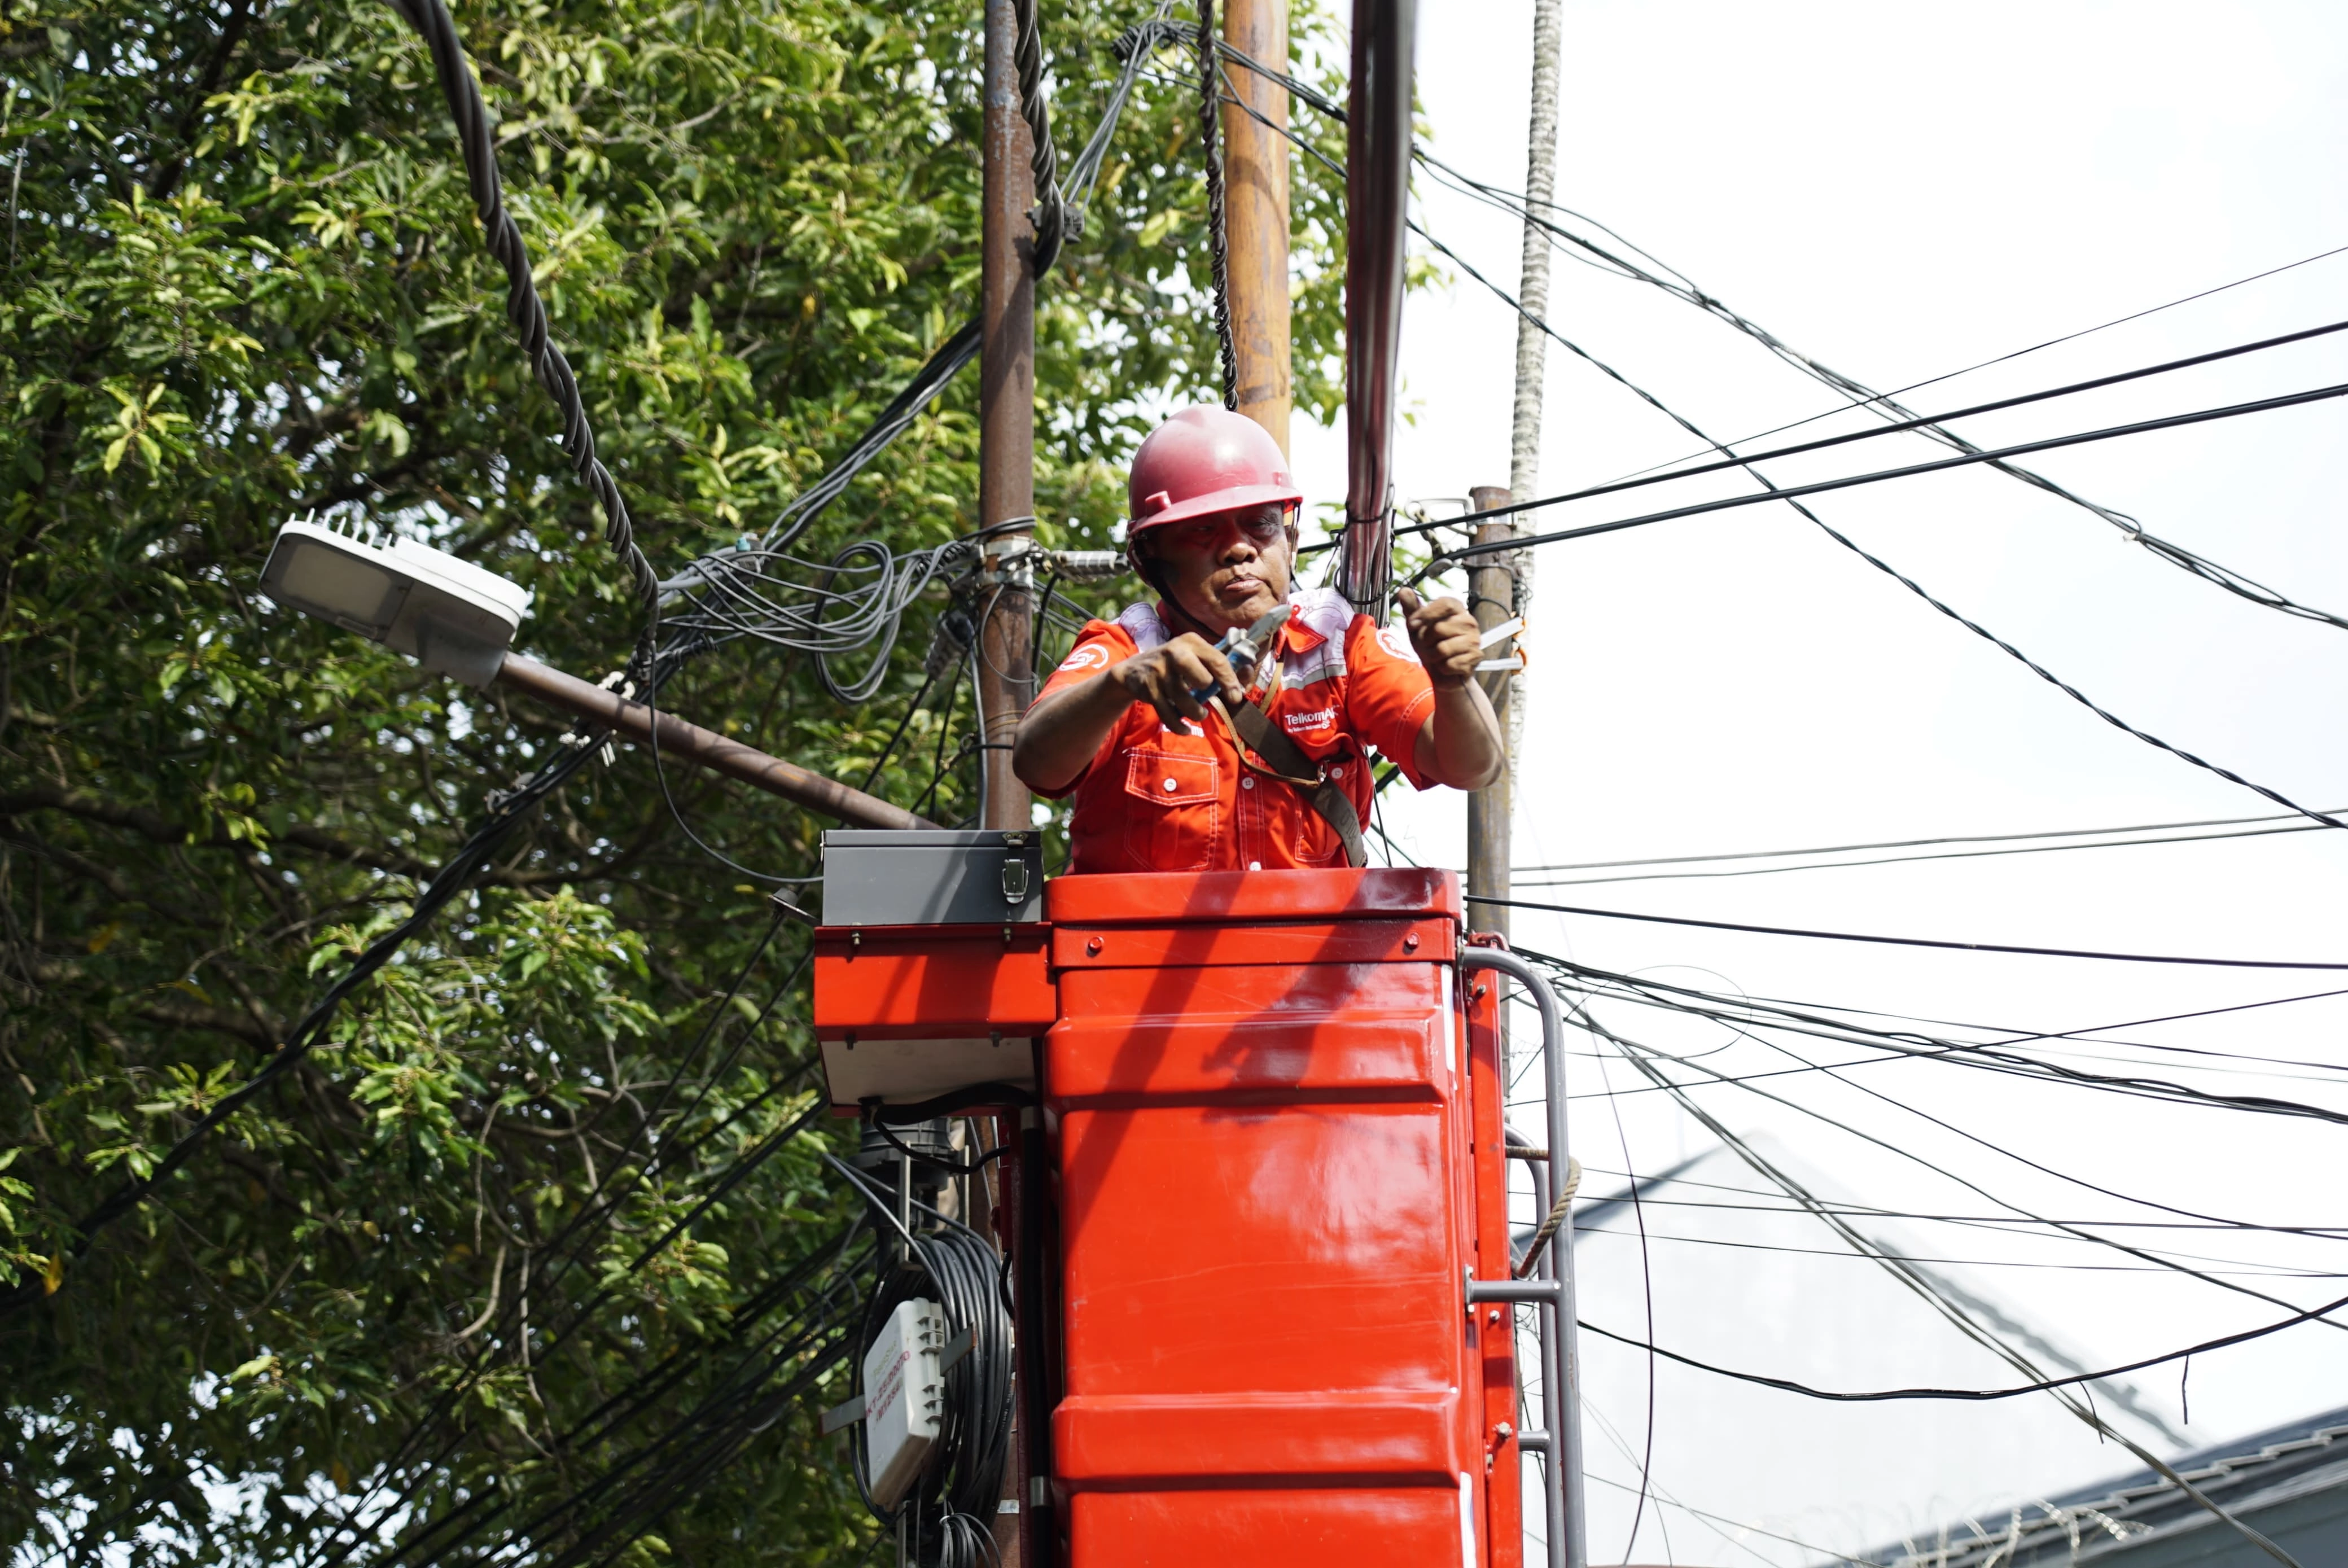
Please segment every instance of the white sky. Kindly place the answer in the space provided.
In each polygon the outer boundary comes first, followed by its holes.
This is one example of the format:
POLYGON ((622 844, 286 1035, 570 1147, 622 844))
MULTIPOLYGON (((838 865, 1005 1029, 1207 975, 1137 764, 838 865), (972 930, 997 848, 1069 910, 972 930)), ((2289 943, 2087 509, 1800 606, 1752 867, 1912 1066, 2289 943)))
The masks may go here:
MULTIPOLYGON (((1900 387, 2347 242, 2348 9, 2296 4, 1654 5, 1569 0, 1558 201, 1608 223, 1797 347, 1879 388, 1900 387)), ((1640 529, 1541 552, 1515 856, 1519 865, 2240 816, 2275 808, 2114 730, 1778 506, 1640 529)), ((2159 562, 2090 514, 1981 469, 1821 498, 1820 515, 2129 720, 2315 807, 2348 806, 2348 633, 2257 609, 2159 562)), ((1523 897, 1742 922, 2056 946, 2257 957, 2348 959, 2338 887, 2348 842, 2316 832, 2221 842, 1529 892, 1523 897)), ((1857 1550, 1972 1512, 1997 1530, 2010 1504, 2135 1468, 2044 1397, 1996 1404, 1824 1405, 1664 1365, 1657 1376, 1653 1480, 1678 1503, 1828 1549, 1857 1550)), ((2003 1150, 2127 1194, 2262 1223, 2338 1223, 2343 1130, 2317 1122, 2187 1109, 1916 1063, 1851 1075, 1983 1140, 1969 1143, 1858 1088, 1797 1074, 1762 1085, 2045 1214, 2107 1220, 2148 1212, 2033 1171, 2003 1150)), ((2059 1031, 2323 990, 2348 977, 1940 954, 1519 913, 1519 944, 1707 988, 2059 1031)), ((1716 1243, 1837 1249, 1809 1219, 1654 1206, 1651 1252, 1656 1340, 1703 1358, 1838 1388, 2013 1381, 1868 1263, 1716 1243)), ((2043 456, 2041 471, 2303 602, 2348 613, 2338 403, 2043 456)), ((1875 1228, 2094 1366, 2271 1321, 2281 1310, 2090 1247, 1901 1220, 1875 1228)), ((1560 330, 1720 438, 1735 438, 1833 407, 1834 396, 1688 305, 1560 258, 1550 315, 1560 330)), ((1506 480, 1514 317, 1466 278, 1409 307, 1400 493, 1432 498, 1506 480)), ((1928 412, 2336 320, 2348 290, 2345 255, 1915 394, 1928 412)), ((1471 0, 1423 11, 1419 84, 1440 157, 1504 186, 1522 184, 1530 0, 1471 0)), ((2312 1326, 2195 1362, 2189 1433, 2199 1444, 2348 1402, 2348 1334, 2312 1326)), ((1963 426, 1993 446, 2348 379, 2348 342, 2334 339, 1963 426)), ((1830 1196, 1934 1213, 1996 1211, 1894 1155, 1732 1087, 1703 1102, 1830 1196)), ((1685 433, 1552 346, 1543 490, 1601 481, 1690 451, 1685 433)), ((1593 1563, 1625 1562, 1635 1463, 1647 1420, 1643 1359, 1587 1341, 1593 1563)), ((2123 1031, 2128 1039, 2348 1064, 2347 998, 2123 1031)), ((1657 1170, 1712 1140, 1653 1094, 1576 1102, 1576 1144, 1592 1171, 1657 1170)), ((1630 1562, 1726 1565, 1818 1556, 1651 1504, 1630 1562)), ((1498 284, 1517 284, 1516 225, 1422 181, 1422 221, 1498 284)), ((1636 1336, 1645 1324, 1637 1242, 1596 1235, 1581 1249, 1584 1315, 1636 1336)), ((2147 1245, 2255 1264, 2348 1272, 2348 1247, 2183 1231, 2139 1233, 2147 1245)), ((1392 809, 1388 824, 1415 857, 1461 864, 1462 804, 1441 792, 1392 809)), ((1781 484, 1943 455, 1898 437, 1775 468, 1781 484)), ((1562 527, 1738 490, 1703 480, 1549 514, 1562 527)), ((1313 500, 1342 497, 1341 438, 1301 428, 1296 459, 1313 500)), ((1725 1037, 1618 1006, 1601 1017, 1669 1050, 1704 1049, 1725 1037)), ((2197 1085, 2348 1103, 2325 1082, 2201 1075, 2197 1085)), ((2334 1280, 2246 1281, 2302 1304, 2348 1293, 2334 1280)), ((2147 1400, 2179 1420, 2174 1367, 2139 1376, 2147 1400)), ((1732 1073, 1792 1065, 1748 1044, 1708 1060, 1732 1073)), ((1692 1172, 1706 1182, 1760 1185, 1723 1153, 1692 1172)), ((1597 1060, 1574 1057, 1576 1090, 1599 1088, 1597 1060)), ((1681 1187, 1653 1196, 1768 1202, 1681 1187)))

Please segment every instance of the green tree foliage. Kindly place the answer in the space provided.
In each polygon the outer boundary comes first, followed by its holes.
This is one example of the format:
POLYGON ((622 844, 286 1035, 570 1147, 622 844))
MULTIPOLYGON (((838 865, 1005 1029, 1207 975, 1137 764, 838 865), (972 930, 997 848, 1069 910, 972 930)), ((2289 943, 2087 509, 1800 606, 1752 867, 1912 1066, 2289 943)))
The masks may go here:
MULTIPOLYGON (((807 1303, 769 1284, 836 1242, 851 1211, 817 1156, 834 1130, 779 1138, 811 1106, 796 928, 777 933, 763 893, 686 841, 641 753, 592 765, 530 818, 462 899, 347 1006, 314 1055, 249 1105, 149 1202, 78 1253, 73 1223, 245 1078, 362 944, 396 923, 492 794, 546 760, 564 724, 267 603, 255 585, 274 528, 312 511, 435 542, 534 591, 522 646, 591 678, 625 657, 636 611, 509 330, 427 54, 390 8, 346 0, 0 0, 0 182, 8 202, 0 304, 0 1281, 30 1299, 0 1321, 0 1542, 45 1560, 313 1562, 324 1522, 414 1484, 387 1536, 488 1495, 508 1505, 469 1551, 693 1415, 735 1358, 731 1336, 776 1330, 807 1303)), ((976 303, 978 9, 839 0, 483 0, 457 9, 493 113, 509 195, 609 463, 663 572, 757 528, 842 449, 976 303)), ((1210 385, 1192 62, 1175 50, 1141 84, 1082 234, 1041 291, 1038 495, 1052 542, 1102 544, 1120 506, 1119 464, 1154 409, 1210 385)), ((870 1529, 810 1412, 839 1381, 786 1407, 735 1462, 697 1479, 629 1550, 640 1560, 856 1562, 870 1529)), ((829 701, 804 662, 739 644, 694 663, 666 694, 683 713, 836 776, 861 779, 911 702, 939 593, 915 609, 880 695, 852 711, 829 701)), ((818 558, 866 533, 911 549, 973 525, 976 377, 967 376, 822 520, 808 545, 818 558)), ((1334 409, 1339 192, 1323 170, 1297 160, 1300 399, 1334 409)), ((670 769, 675 811, 736 860, 774 875, 807 875, 820 824, 765 797, 670 769)), ((1062 141, 1088 134, 1130 14, 1046 10, 1062 141)), ((872 788, 911 802, 970 725, 933 694, 872 788)), ((759 1386, 784 1386, 807 1354, 783 1341, 759 1386)), ((939 816, 964 809, 966 768, 939 786, 939 816)))

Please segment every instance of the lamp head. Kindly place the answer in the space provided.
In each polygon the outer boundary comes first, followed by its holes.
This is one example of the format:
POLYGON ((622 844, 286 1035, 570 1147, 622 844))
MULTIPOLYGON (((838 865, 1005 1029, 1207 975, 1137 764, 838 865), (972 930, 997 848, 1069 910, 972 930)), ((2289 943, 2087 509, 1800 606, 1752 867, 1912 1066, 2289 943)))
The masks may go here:
POLYGON ((283 526, 262 573, 262 587, 276 603, 325 620, 418 659, 426 667, 478 686, 493 680, 532 597, 528 591, 452 554, 407 540, 396 538, 386 547, 315 521, 294 521, 283 526))

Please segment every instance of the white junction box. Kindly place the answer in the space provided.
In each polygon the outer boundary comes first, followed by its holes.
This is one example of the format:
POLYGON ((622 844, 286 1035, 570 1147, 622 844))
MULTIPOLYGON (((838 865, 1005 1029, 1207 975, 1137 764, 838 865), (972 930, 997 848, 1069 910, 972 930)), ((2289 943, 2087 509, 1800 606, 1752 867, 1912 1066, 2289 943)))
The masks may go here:
POLYGON ((894 1509, 917 1480, 940 1433, 945 1397, 942 1360, 949 1337, 945 1313, 936 1303, 918 1298, 899 1305, 863 1358, 861 1386, 865 1391, 864 1431, 871 1499, 883 1511, 894 1509))

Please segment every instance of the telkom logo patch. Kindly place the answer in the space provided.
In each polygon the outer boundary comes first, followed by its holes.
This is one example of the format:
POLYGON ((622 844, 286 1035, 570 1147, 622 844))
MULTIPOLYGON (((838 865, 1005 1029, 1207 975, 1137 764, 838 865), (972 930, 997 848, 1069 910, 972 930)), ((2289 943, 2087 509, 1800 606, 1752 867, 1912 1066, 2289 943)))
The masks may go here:
POLYGON ((1419 662, 1402 628, 1392 625, 1379 627, 1376 635, 1378 643, 1386 652, 1398 658, 1414 663, 1419 662))
POLYGON ((1058 673, 1076 672, 1107 667, 1110 661, 1108 649, 1100 643, 1089 643, 1076 648, 1058 667, 1058 673))
POLYGON ((1293 734, 1332 727, 1335 719, 1334 706, 1309 712, 1286 714, 1282 717, 1285 731, 1293 734))

